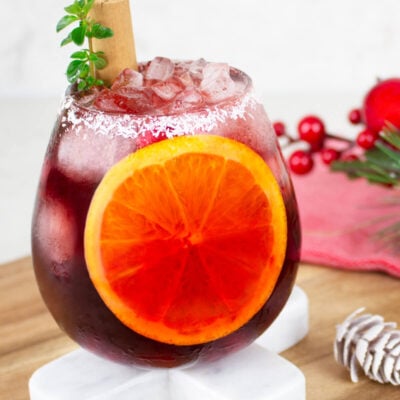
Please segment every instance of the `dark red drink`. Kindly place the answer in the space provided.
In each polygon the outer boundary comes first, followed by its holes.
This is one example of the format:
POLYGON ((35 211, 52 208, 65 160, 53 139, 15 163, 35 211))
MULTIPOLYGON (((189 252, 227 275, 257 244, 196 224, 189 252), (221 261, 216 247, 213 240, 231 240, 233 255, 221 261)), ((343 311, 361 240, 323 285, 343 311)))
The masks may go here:
POLYGON ((69 336, 83 347, 99 355, 118 362, 150 366, 171 367, 199 360, 214 359, 250 344, 272 323, 288 299, 294 283, 299 259, 300 233, 296 202, 290 180, 278 148, 274 132, 262 106, 253 97, 250 79, 246 75, 223 64, 208 64, 203 61, 179 63, 160 58, 142 67, 141 78, 134 72, 125 71, 111 89, 85 95, 70 94, 66 96, 54 129, 44 163, 33 220, 32 247, 35 272, 41 293, 51 313, 59 325, 69 336), (236 331, 212 342, 181 346, 162 343, 140 335, 123 324, 102 301, 89 276, 85 260, 83 239, 87 213, 93 194, 106 172, 123 157, 157 141, 194 133, 218 135, 242 142, 260 155, 269 166, 279 184, 286 207, 288 236, 286 256, 282 270, 273 293, 266 303, 249 321, 236 331))

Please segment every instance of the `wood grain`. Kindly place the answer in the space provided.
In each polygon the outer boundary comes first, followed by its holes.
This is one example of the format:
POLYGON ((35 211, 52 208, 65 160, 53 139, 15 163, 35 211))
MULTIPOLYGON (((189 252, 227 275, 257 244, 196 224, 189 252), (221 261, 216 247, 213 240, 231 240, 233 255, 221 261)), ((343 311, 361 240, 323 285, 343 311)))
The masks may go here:
MULTIPOLYGON (((351 383, 347 371, 335 363, 332 353, 332 343, 335 333, 335 326, 339 323, 351 312, 357 308, 364 306, 372 313, 382 314, 386 320, 400 322, 400 280, 379 273, 365 272, 349 272, 308 265, 301 265, 297 282, 306 292, 310 301, 310 333, 300 344, 281 354, 298 366, 306 376, 307 386, 307 400, 356 400, 400 399, 400 388, 376 383, 365 378, 356 384, 351 383)), ((28 382, 31 375, 38 367, 78 347, 61 332, 49 314, 42 301, 36 285, 30 258, 26 258, 0 266, 0 400, 29 400, 28 382)))

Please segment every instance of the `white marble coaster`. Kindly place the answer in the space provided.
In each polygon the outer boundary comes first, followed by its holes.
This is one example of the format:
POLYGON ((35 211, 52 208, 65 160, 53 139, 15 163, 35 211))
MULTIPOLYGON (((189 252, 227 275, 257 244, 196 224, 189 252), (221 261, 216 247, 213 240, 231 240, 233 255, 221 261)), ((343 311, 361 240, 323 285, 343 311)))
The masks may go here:
POLYGON ((30 400, 187 400, 305 400, 305 378, 297 367, 276 354, 294 345, 306 335, 308 330, 308 303, 306 295, 300 288, 296 287, 283 311, 268 331, 253 344, 245 349, 215 362, 204 365, 196 365, 182 369, 157 369, 147 370, 116 364, 100 358, 80 349, 58 359, 38 369, 29 380, 30 400))
POLYGON ((304 291, 296 285, 291 294, 285 307, 267 331, 256 340, 256 343, 265 348, 273 352, 278 353, 282 352, 298 343, 300 341, 307 335, 309 327, 309 317, 308 312, 309 310, 308 299, 304 291))

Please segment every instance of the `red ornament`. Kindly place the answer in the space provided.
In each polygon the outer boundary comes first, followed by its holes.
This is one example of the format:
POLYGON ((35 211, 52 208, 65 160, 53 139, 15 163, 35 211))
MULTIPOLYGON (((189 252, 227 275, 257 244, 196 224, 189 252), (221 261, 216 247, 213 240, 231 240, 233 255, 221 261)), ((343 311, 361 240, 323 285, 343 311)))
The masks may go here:
POLYGON ((371 89, 366 95, 363 108, 364 120, 367 128, 372 132, 376 134, 380 132, 387 123, 391 124, 400 129, 400 78, 392 78, 380 82, 371 89))

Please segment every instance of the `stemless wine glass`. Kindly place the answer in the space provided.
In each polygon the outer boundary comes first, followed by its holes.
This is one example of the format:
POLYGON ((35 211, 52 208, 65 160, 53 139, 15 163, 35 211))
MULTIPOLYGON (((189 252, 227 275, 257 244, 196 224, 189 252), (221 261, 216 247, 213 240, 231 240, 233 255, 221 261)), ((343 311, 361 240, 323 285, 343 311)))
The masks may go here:
POLYGON ((299 259, 300 235, 297 207, 290 179, 278 147, 275 134, 262 105, 255 99, 250 78, 242 72, 222 64, 207 63, 203 60, 192 62, 174 62, 159 58, 140 66, 140 72, 147 85, 144 89, 142 79, 135 71, 124 71, 111 88, 82 94, 71 89, 64 98, 50 141, 43 166, 33 218, 32 235, 32 248, 34 268, 42 297, 60 328, 82 347, 101 356, 118 362, 138 365, 172 367, 199 360, 214 359, 247 346, 266 330, 282 309, 292 291, 299 259), (104 303, 89 277, 84 251, 84 232, 87 213, 95 190, 108 170, 127 155, 155 142, 180 135, 200 135, 205 134, 222 136, 243 143, 260 155, 271 170, 280 187, 287 214, 287 249, 283 267, 272 294, 259 311, 246 323, 234 332, 210 342, 188 345, 166 344, 143 336, 124 325, 104 303), (172 64, 174 72, 166 79, 158 67, 172 64))

